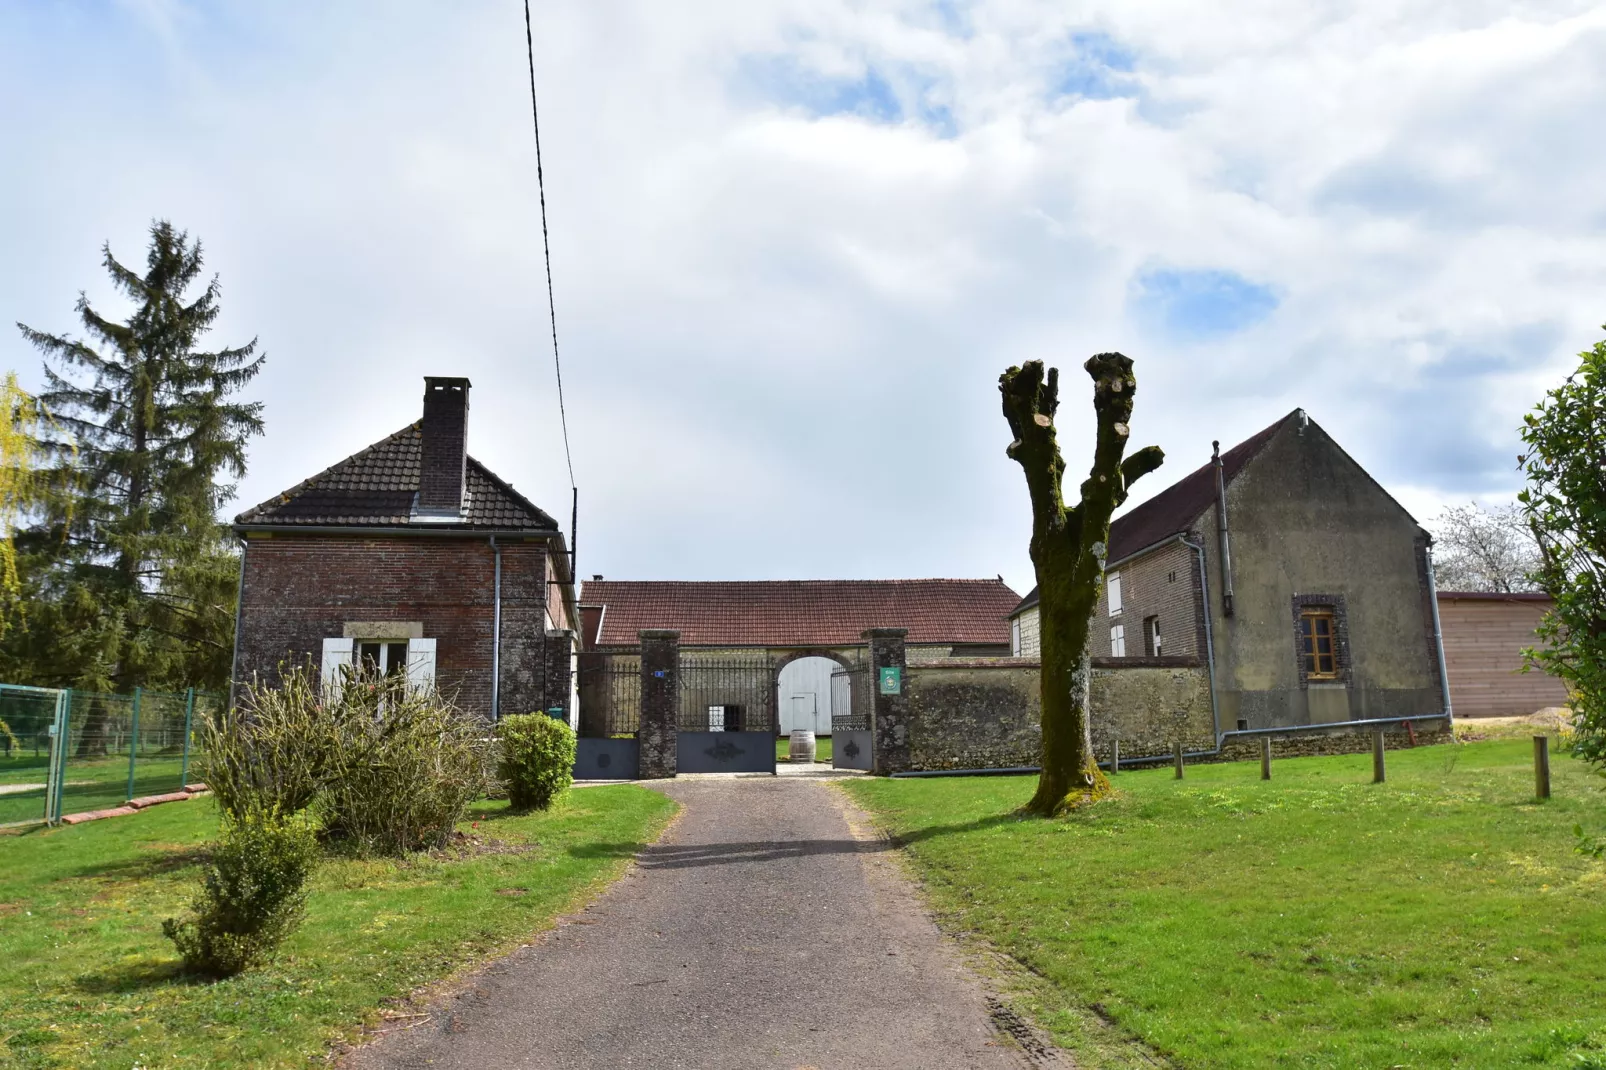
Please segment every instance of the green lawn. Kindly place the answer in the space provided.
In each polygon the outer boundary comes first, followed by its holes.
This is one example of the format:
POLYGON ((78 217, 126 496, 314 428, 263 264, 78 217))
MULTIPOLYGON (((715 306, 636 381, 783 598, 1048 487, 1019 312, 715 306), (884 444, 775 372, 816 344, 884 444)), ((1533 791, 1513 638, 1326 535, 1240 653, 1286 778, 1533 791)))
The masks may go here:
POLYGON ((1119 799, 1060 821, 1020 820, 1009 814, 1031 794, 1033 778, 858 780, 844 786, 905 845, 946 928, 981 938, 1031 970, 1029 1004, 1062 1043, 1086 1049, 1085 1066, 1136 1065, 1132 1046, 1108 1043, 1122 1033, 1188 1068, 1331 1067, 1606 1068, 1606 864, 1575 853, 1574 824, 1606 833, 1606 782, 1571 759, 1555 757, 1555 798, 1541 805, 1532 799, 1531 746, 1525 739, 1391 752, 1387 784, 1370 784, 1370 756, 1279 761, 1265 784, 1255 762, 1191 767, 1181 783, 1166 769, 1121 774, 1119 799))
MULTIPOLYGON (((816 761, 829 762, 832 757, 832 744, 831 737, 825 736, 816 736, 816 761)), ((776 738, 776 752, 777 760, 783 762, 788 760, 789 750, 789 738, 783 735, 776 738)))
POLYGON ((0 836, 0 1067, 303 1067, 420 986, 525 940, 609 879, 666 823, 675 806, 663 795, 631 785, 571 790, 549 815, 512 816, 501 803, 480 803, 463 829, 480 842, 451 856, 394 861, 328 860, 315 877, 307 921, 269 968, 216 984, 195 983, 180 975, 173 947, 160 933, 161 920, 180 912, 195 883, 199 845, 216 834, 216 813, 209 800, 170 804, 139 814, 80 826, 0 836))
MULTIPOLYGON (((182 789, 182 757, 163 755, 141 755, 136 762, 133 795, 128 794, 128 759, 125 755, 92 760, 69 759, 61 811, 68 814, 118 806, 129 798, 172 792, 182 789)), ((35 757, 28 751, 11 758, 0 758, 0 789, 29 785, 26 791, 0 791, 0 826, 22 821, 42 820, 48 760, 46 756, 35 757)))

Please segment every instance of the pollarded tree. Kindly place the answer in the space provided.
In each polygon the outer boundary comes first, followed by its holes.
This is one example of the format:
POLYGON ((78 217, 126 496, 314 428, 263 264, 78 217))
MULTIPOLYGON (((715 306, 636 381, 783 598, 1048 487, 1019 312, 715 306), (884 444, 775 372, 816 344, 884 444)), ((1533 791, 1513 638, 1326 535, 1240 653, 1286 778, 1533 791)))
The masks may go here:
POLYGON ((105 247, 104 264, 114 284, 135 305, 124 323, 104 317, 81 295, 76 306, 86 339, 48 333, 17 325, 44 354, 47 389, 41 396, 65 434, 45 438, 60 468, 72 468, 80 491, 69 512, 54 509, 40 519, 38 596, 51 606, 39 625, 59 634, 32 636, 40 681, 122 689, 142 685, 223 684, 231 642, 234 560, 218 511, 234 490, 222 477, 244 475, 246 442, 262 430, 261 404, 233 400, 263 366, 255 344, 207 351, 199 343, 219 315, 219 285, 215 276, 192 296, 203 270, 202 247, 164 220, 153 223, 145 273, 126 268, 105 247))
POLYGON ((1008 370, 1000 378, 1004 414, 1015 437, 1006 453, 1023 467, 1033 508, 1033 531, 1030 547, 1038 584, 1041 655, 1042 755, 1038 788, 1024 809, 1046 817, 1103 796, 1110 788, 1093 755, 1088 712, 1090 685, 1089 629, 1103 583, 1112 512, 1127 499, 1130 485, 1162 464, 1163 451, 1151 445, 1124 459, 1136 386, 1131 360, 1117 352, 1092 356, 1083 366, 1094 382, 1096 445, 1090 476, 1082 484, 1079 504, 1067 508, 1061 488, 1065 465, 1057 444, 1054 420, 1058 405, 1058 373, 1036 360, 1008 370))
POLYGON ((1521 459, 1528 485, 1518 496, 1539 547, 1541 562, 1535 578, 1556 603, 1537 630, 1543 645, 1528 653, 1531 662, 1563 679, 1572 693, 1571 704, 1579 720, 1576 752, 1606 773, 1606 344, 1603 340, 1581 355, 1581 366, 1525 417, 1522 433, 1526 451, 1521 459))

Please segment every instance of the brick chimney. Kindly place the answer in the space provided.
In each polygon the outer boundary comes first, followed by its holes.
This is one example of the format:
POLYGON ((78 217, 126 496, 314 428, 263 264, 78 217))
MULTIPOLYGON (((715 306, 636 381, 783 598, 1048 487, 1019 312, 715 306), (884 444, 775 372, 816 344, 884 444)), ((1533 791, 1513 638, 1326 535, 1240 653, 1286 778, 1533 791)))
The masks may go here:
POLYGON ((422 439, 420 488, 417 504, 418 511, 459 513, 464 503, 466 472, 466 436, 470 382, 467 378, 449 377, 426 377, 421 428, 422 439))

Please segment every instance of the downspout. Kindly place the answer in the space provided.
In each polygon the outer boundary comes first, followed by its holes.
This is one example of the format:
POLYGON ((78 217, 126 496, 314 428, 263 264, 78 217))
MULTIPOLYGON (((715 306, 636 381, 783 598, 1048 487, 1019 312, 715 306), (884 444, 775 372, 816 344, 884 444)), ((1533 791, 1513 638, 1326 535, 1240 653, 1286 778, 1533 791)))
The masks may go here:
POLYGON ((1217 492, 1217 524, 1223 582, 1223 611, 1225 617, 1232 617, 1234 612, 1233 602, 1234 598, 1224 474, 1224 468, 1219 449, 1219 441, 1213 441, 1213 462, 1215 469, 1217 492))
POLYGON ((1178 541, 1196 552, 1201 584, 1201 598, 1205 629, 1207 667, 1212 709, 1213 732, 1218 752, 1220 747, 1221 735, 1219 724, 1219 709, 1217 693, 1216 670, 1213 646, 1213 632, 1208 593, 1208 577, 1204 545, 1192 543, 1184 534, 1178 541))
POLYGON ((241 536, 241 558, 237 588, 236 609, 234 623, 234 634, 229 683, 228 709, 232 712, 236 707, 236 696, 242 613, 243 605, 243 589, 246 560, 250 541, 241 536))
POLYGON ((1453 728, 1454 723, 1437 594, 1431 538, 1424 550, 1435 646, 1439 671, 1444 715, 1453 728))
POLYGON ((493 723, 499 721, 499 699, 500 677, 499 665, 501 618, 501 569, 502 563, 501 548, 494 535, 489 538, 494 556, 493 621, 492 681, 491 698, 491 715, 493 723))

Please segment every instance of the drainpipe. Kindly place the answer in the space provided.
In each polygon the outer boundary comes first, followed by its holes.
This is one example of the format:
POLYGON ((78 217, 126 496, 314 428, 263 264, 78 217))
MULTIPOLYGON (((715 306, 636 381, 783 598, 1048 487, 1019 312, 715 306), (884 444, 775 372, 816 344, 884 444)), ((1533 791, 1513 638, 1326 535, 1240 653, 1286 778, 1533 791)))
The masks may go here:
POLYGON ((493 622, 491 713, 493 723, 499 720, 499 698, 500 676, 499 665, 501 613, 501 570, 502 563, 501 548, 493 534, 489 540, 494 556, 493 622))
POLYGON ((245 569, 249 541, 241 536, 241 557, 237 587, 236 611, 234 621, 234 635, 229 684, 228 710, 233 711, 236 707, 236 697, 243 599, 243 588, 245 569))
POLYGON ((1219 441, 1213 441, 1213 462, 1215 469, 1217 489, 1217 522, 1223 584, 1223 611, 1225 617, 1233 617, 1233 585, 1224 476, 1224 468, 1219 449, 1219 441))
POLYGON ((1432 551, 1431 539, 1424 551, 1433 627, 1435 648, 1440 676, 1444 716, 1453 727, 1453 715, 1437 596, 1436 582, 1432 551))
POLYGON ((1201 581, 1201 596, 1205 629, 1207 670, 1210 689, 1212 708, 1213 733, 1219 750, 1221 737, 1215 663, 1213 645, 1213 631, 1209 606, 1208 587, 1208 578, 1204 546, 1190 541, 1185 535, 1178 540, 1196 553, 1201 581))

